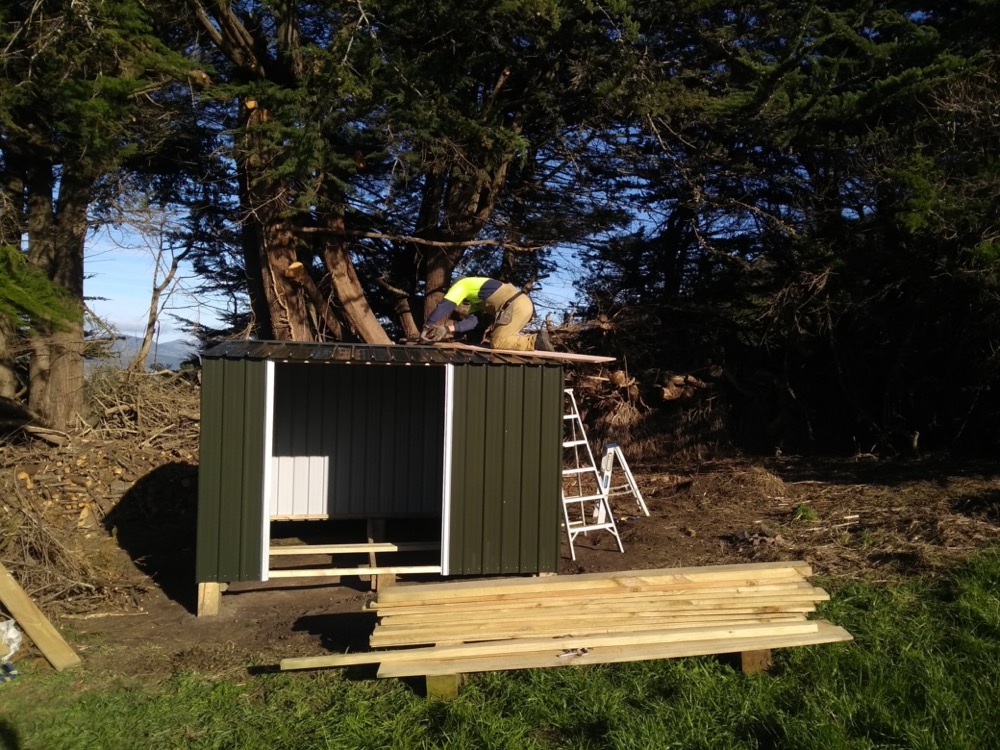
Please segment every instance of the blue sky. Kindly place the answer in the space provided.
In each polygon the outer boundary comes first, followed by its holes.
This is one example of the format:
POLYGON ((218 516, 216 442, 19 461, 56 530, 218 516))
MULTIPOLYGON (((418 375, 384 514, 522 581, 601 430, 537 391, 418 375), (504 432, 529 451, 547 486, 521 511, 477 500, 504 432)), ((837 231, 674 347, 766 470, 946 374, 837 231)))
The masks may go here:
MULTIPOLYGON (((154 280, 154 256, 151 250, 136 243, 123 241, 121 236, 101 234, 89 237, 85 257, 85 277, 84 293, 91 310, 122 334, 141 335, 146 324, 154 280)), ((170 314, 212 325, 216 320, 211 301, 193 292, 198 280, 189 266, 182 266, 174 290, 160 319, 159 341, 165 342, 186 337, 170 314)), ((557 274, 544 281, 542 288, 531 295, 540 319, 551 311, 555 325, 561 323, 563 311, 570 309, 576 297, 576 289, 557 274)), ((570 267, 580 262, 567 256, 559 261, 570 267)))
MULTIPOLYGON (((88 239, 85 255, 85 269, 84 295, 91 310, 122 334, 141 335, 145 328, 154 282, 154 256, 149 249, 138 247, 129 247, 106 236, 98 235, 88 239)), ((190 268, 182 266, 177 278, 174 291, 167 302, 166 310, 161 314, 159 340, 165 342, 186 337, 170 314, 175 314, 188 319, 209 323, 215 320, 211 305, 207 304, 194 293, 193 289, 197 281, 190 268)))

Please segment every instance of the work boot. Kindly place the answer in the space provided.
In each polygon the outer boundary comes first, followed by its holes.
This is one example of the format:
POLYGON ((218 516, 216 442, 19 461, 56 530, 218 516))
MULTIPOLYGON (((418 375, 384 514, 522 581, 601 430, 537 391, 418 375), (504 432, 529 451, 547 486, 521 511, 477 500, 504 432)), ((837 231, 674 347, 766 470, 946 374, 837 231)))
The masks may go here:
POLYGON ((535 340, 535 350, 553 352, 555 350, 551 343, 548 333, 546 329, 541 329, 538 333, 535 340))

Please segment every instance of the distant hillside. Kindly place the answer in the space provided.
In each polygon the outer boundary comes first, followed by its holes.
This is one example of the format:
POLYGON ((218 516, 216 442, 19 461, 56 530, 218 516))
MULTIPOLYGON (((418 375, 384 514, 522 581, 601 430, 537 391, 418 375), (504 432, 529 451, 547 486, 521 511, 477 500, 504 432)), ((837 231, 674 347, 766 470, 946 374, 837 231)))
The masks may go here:
MULTIPOLYGON (((164 342, 153 342, 147 360, 147 369, 157 370, 162 369, 179 370, 183 362, 190 359, 197 354, 197 346, 194 342, 180 339, 164 342)), ((112 347, 113 357, 108 360, 100 360, 88 359, 88 365, 92 367, 104 363, 125 367, 130 363, 138 351, 141 341, 140 337, 128 336, 122 336, 112 347)))

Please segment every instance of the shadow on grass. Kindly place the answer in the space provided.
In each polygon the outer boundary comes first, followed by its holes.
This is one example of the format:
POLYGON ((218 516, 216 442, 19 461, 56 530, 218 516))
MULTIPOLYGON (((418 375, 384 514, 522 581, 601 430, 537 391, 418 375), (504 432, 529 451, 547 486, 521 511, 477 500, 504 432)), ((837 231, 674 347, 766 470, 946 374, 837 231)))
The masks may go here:
POLYGON ((13 725, 8 720, 0 719, 0 750, 19 750, 21 746, 19 734, 13 725))

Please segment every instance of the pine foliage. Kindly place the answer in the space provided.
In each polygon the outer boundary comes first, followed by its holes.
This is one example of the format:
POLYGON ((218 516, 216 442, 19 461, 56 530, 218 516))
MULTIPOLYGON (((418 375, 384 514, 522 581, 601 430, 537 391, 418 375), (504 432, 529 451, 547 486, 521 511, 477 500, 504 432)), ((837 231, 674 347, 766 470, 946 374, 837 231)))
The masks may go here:
POLYGON ((23 253, 12 247, 0 246, 0 314, 18 329, 34 330, 38 325, 46 329, 59 327, 79 317, 71 299, 64 291, 50 281, 44 273, 29 265, 23 253))

